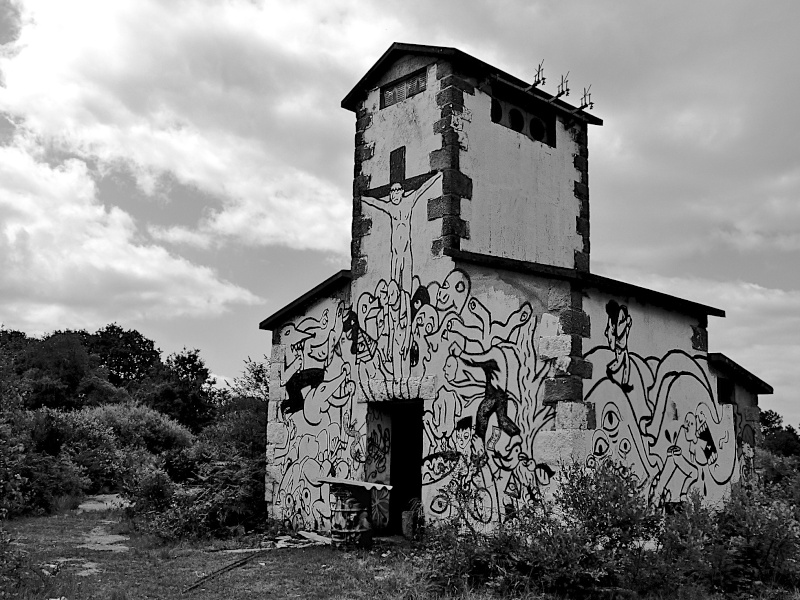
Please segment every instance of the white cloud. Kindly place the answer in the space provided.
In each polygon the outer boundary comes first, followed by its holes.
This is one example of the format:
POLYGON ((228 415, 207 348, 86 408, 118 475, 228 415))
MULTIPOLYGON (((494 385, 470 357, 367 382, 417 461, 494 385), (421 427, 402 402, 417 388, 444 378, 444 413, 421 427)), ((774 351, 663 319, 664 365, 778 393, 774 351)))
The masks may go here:
POLYGON ((17 144, 0 148, 0 308, 4 325, 35 332, 64 327, 98 326, 113 320, 217 315, 234 305, 258 303, 259 299, 246 290, 219 279, 211 270, 170 254, 163 247, 144 243, 132 218, 119 208, 103 206, 96 198, 94 182, 84 162, 73 158, 54 168, 32 156, 34 146, 19 139, 17 144))
POLYGON ((390 43, 382 40, 386 27, 399 29, 397 22, 350 0, 323 3, 239 2, 212 3, 193 1, 166 3, 151 0, 59 2, 53 1, 21 3, 23 25, 20 37, 0 57, 5 88, 0 88, 0 110, 13 115, 25 128, 62 151, 98 161, 100 170, 125 164, 146 194, 156 194, 158 177, 165 172, 220 199, 222 207, 208 211, 197 232, 153 228, 159 239, 208 245, 210 237, 259 245, 273 244, 343 252, 348 250, 350 205, 349 172, 352 116, 338 110, 338 101, 358 78, 346 75, 348 69, 366 68, 374 53, 363 50, 390 43))
POLYGON ((724 282, 692 277, 666 277, 624 267, 608 267, 605 272, 615 278, 722 309, 726 311, 726 319, 713 318, 709 319, 709 351, 723 352, 774 387, 774 396, 763 396, 762 407, 772 408, 787 417, 787 423, 800 423, 800 406, 798 406, 797 367, 800 362, 800 347, 797 342, 800 331, 800 290, 789 290, 770 288, 742 281, 724 282))

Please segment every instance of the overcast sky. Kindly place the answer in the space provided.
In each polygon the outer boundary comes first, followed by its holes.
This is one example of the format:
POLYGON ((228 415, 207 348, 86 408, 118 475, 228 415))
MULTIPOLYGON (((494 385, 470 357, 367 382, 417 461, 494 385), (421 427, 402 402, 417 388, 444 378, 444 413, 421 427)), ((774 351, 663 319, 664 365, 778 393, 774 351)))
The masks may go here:
POLYGON ((166 353, 196 346, 216 375, 235 377, 247 355, 257 359, 269 351, 269 334, 258 330, 259 321, 341 268, 348 268, 354 115, 338 107, 341 100, 393 41, 456 47, 523 79, 530 81, 543 58, 548 92, 554 93, 560 75, 568 70, 573 103, 588 84, 604 126, 589 129, 593 271, 722 308, 728 317, 709 319, 710 350, 723 352, 774 386, 776 394, 762 398, 762 407, 780 411, 792 425, 800 423, 800 39, 800 4, 795 0, 642 1, 348 1, 70 0, 34 1, 0 0, 0 315, 0 324, 36 335, 65 327, 96 329, 111 322, 142 331, 166 353))

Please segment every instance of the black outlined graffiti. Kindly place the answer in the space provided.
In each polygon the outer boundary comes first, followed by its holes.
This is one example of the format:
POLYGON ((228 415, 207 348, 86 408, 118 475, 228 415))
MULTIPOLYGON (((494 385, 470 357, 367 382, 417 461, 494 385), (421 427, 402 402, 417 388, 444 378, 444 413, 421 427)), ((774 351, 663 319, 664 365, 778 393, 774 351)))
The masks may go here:
POLYGON ((692 489, 697 488, 705 495, 714 494, 738 474, 736 445, 732 431, 732 415, 725 416, 723 408, 716 400, 708 374, 707 359, 704 354, 692 355, 680 349, 671 350, 659 357, 644 357, 628 349, 628 339, 634 322, 626 306, 611 300, 606 304, 607 324, 605 334, 608 345, 592 348, 583 357, 607 366, 606 372, 595 377, 584 399, 594 404, 597 423, 587 464, 610 460, 626 464, 639 479, 643 489, 654 503, 683 501, 692 489))
POLYGON ((397 285, 400 290, 410 291, 411 287, 413 268, 413 259, 411 247, 411 215, 417 203, 421 200, 425 201, 437 195, 432 187, 442 179, 442 173, 436 173, 415 190, 404 190, 403 184, 396 182, 391 185, 389 195, 381 198, 375 198, 368 196, 361 196, 362 203, 372 207, 388 215, 391 220, 391 236, 390 240, 391 254, 391 268, 390 277, 397 285))
POLYGON ((628 339, 633 319, 629 316, 627 306, 618 304, 613 298, 606 305, 606 311, 608 318, 605 333, 609 346, 614 352, 614 360, 607 365, 606 370, 608 377, 619 385, 624 392, 629 392, 633 389, 630 383, 630 359, 628 351, 628 339))

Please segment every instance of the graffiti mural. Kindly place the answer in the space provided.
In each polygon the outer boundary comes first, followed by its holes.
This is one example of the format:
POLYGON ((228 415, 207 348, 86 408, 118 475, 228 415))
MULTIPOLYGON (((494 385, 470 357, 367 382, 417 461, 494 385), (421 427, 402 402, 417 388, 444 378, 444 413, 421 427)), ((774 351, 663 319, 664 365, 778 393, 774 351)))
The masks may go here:
POLYGON ((585 394, 585 400, 594 404, 597 424, 587 462, 590 466, 604 460, 614 460, 628 465, 641 481, 651 501, 658 503, 684 501, 691 489, 698 489, 706 496, 713 495, 739 475, 736 444, 733 433, 731 407, 718 404, 709 378, 706 354, 692 355, 680 349, 670 350, 662 356, 643 356, 629 349, 628 342, 630 333, 635 324, 627 306, 610 299, 606 305, 607 324, 604 331, 607 345, 591 348, 584 357, 605 368, 601 377, 595 379, 585 394))
MULTIPOLYGON (((554 479, 560 457, 543 461, 540 443, 555 430, 556 407, 544 402, 544 383, 564 368, 558 359, 539 355, 540 338, 558 336, 558 315, 548 314, 534 294, 493 294, 483 279, 478 291, 469 273, 446 259, 417 273, 411 224, 416 211, 441 194, 441 172, 405 178, 404 152, 392 151, 390 185, 365 192, 360 198, 364 213, 390 233, 386 255, 371 257, 367 275, 353 282, 347 299, 322 299, 303 316, 280 327, 272 363, 278 365, 279 440, 272 463, 280 468, 275 508, 289 526, 326 529, 332 516, 327 484, 319 478, 336 477, 391 484, 391 444, 405 433, 393 430, 389 411, 378 410, 381 401, 424 400, 422 419, 421 501, 426 514, 444 517, 459 513, 479 525, 509 518, 521 506, 539 499, 554 479)), ((593 407, 595 427, 574 435, 588 445, 587 466, 610 460, 626 463, 640 480, 642 491, 655 503, 681 501, 695 488, 713 500, 724 486, 739 476, 742 453, 737 448, 731 405, 720 405, 711 386, 706 355, 674 348, 654 357, 649 336, 636 337, 645 318, 614 299, 606 299, 598 323, 596 345, 582 355, 594 368, 584 386, 584 401, 593 407), (636 346, 643 338, 649 345, 642 354, 636 346)), ((384 489, 373 494, 372 521, 379 529, 388 523, 390 492, 384 489)))
POLYGON ((352 305, 334 302, 280 329, 280 417, 286 429, 285 442, 274 457, 283 472, 278 501, 284 518, 295 526, 325 526, 331 515, 326 489, 318 480, 326 476, 361 478, 388 483, 392 431, 380 411, 364 408, 383 399, 418 399, 422 379, 437 373, 438 386, 423 413, 423 457, 422 465, 423 501, 428 511, 442 516, 450 513, 458 496, 470 496, 468 515, 484 524, 538 495, 553 475, 552 467, 535 461, 532 444, 539 430, 552 427, 555 409, 540 402, 541 384, 552 364, 537 357, 537 319, 529 303, 494 311, 473 294, 469 274, 456 267, 439 279, 423 282, 414 269, 410 221, 417 206, 441 193, 441 173, 404 180, 403 153, 393 154, 395 179, 385 196, 377 192, 361 197, 365 210, 374 210, 374 218, 388 218, 391 233, 388 275, 353 299, 352 305), (356 402, 356 389, 366 403, 356 402))

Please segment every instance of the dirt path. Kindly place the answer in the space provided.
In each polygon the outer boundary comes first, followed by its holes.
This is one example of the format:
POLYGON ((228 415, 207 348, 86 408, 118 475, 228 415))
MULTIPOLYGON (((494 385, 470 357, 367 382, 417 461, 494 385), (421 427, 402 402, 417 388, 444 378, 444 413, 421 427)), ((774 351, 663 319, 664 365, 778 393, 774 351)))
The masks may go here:
POLYGON ((93 498, 79 509, 55 516, 20 519, 8 522, 6 527, 17 545, 28 554, 30 564, 43 584, 30 598, 65 598, 69 600, 143 600, 191 598, 198 600, 250 600, 254 598, 380 598, 388 600, 403 597, 403 590, 418 586, 419 577, 411 568, 411 563, 395 551, 387 552, 377 549, 370 553, 355 554, 334 550, 327 546, 277 548, 273 551, 262 553, 242 566, 207 581, 202 581, 204 577, 226 567, 247 554, 210 551, 211 542, 165 546, 157 545, 154 539, 129 530, 119 513, 104 507, 115 506, 112 498, 93 498), (187 594, 181 592, 196 582, 202 584, 187 594))

